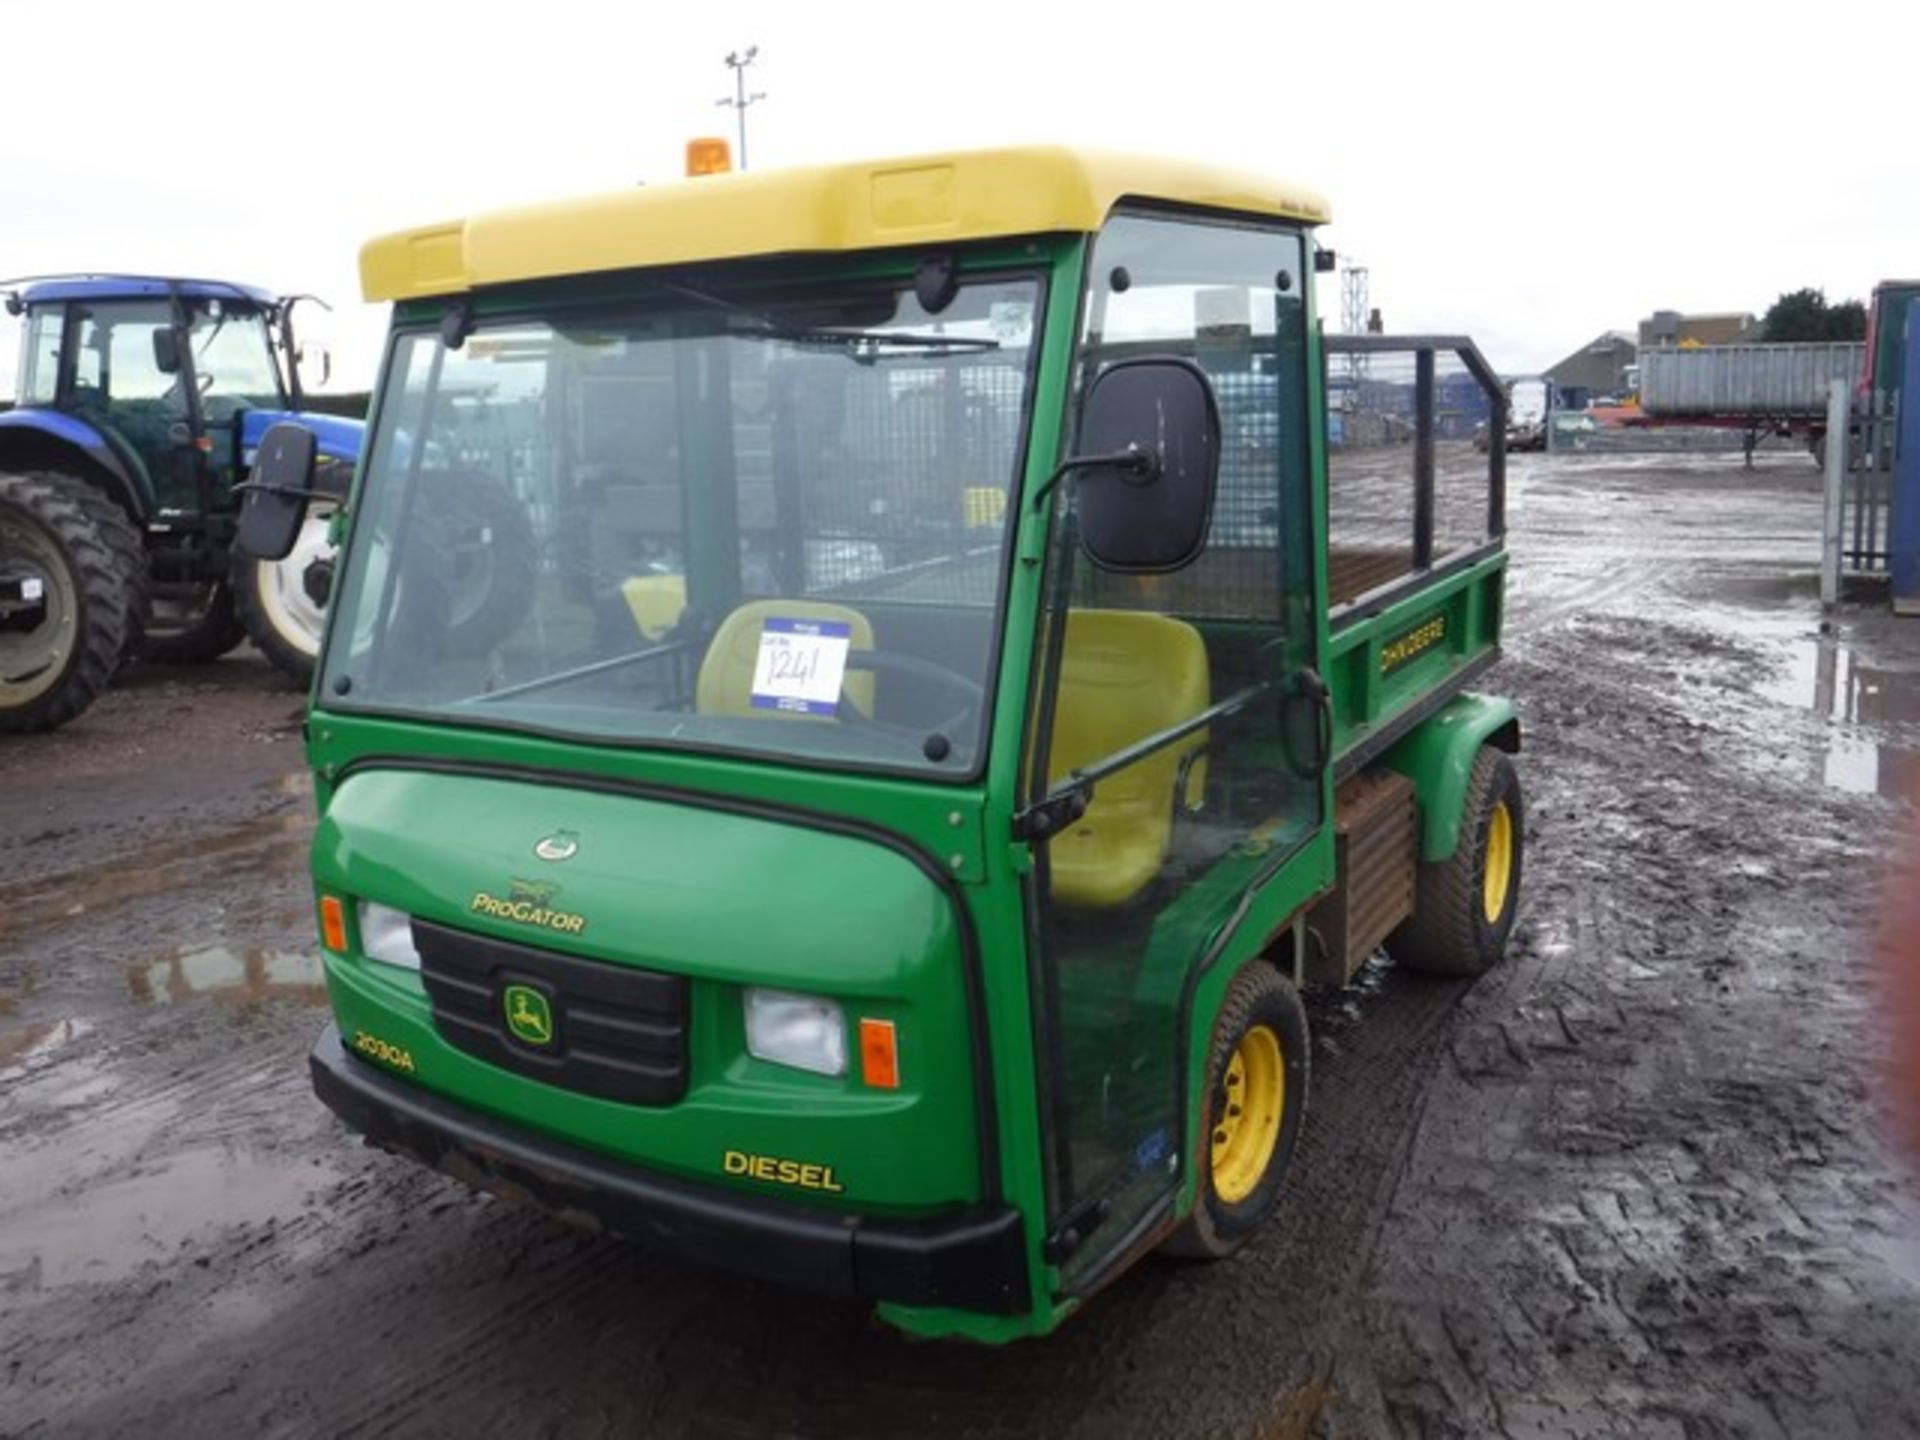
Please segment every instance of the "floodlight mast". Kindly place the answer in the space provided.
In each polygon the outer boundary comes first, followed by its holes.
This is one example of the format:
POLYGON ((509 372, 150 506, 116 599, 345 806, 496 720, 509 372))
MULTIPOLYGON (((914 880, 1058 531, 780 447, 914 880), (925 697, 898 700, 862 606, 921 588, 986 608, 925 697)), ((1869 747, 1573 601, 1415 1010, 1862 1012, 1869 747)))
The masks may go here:
POLYGON ((716 102, 719 106, 735 108, 737 118, 739 145, 739 168, 744 171, 748 165, 747 124, 747 111, 754 104, 767 98, 765 92, 747 93, 745 76, 747 69, 754 64, 757 57, 757 46, 749 46, 743 51, 729 52, 724 62, 735 74, 735 94, 730 97, 722 97, 716 102))

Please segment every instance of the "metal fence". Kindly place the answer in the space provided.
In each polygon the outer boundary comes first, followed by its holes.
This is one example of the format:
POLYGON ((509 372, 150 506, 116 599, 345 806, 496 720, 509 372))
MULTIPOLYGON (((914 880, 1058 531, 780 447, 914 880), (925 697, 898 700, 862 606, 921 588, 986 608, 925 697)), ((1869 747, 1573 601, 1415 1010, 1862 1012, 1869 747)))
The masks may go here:
POLYGON ((1846 478, 1843 489, 1840 540, 1842 567, 1851 574, 1885 575, 1890 569, 1891 496, 1893 491, 1895 443, 1897 431, 1897 396, 1875 395, 1865 415, 1857 414, 1851 429, 1846 478))
POLYGON ((1501 382, 1468 338, 1457 336, 1339 336, 1326 338, 1326 387, 1328 416, 1328 556, 1330 601, 1336 608, 1498 540, 1504 529, 1507 397, 1501 382))

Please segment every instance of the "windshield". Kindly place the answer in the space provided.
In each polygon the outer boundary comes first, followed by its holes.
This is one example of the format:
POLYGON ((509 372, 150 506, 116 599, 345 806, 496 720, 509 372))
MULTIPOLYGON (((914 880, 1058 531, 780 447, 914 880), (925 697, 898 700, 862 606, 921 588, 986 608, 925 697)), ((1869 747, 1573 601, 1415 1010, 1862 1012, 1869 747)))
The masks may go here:
POLYGON ((282 403, 280 384, 270 346, 270 334, 265 314, 257 310, 218 300, 192 301, 190 337, 194 375, 200 390, 202 411, 208 423, 225 423, 242 408, 279 408, 282 403))
POLYGON ((930 314, 905 284, 745 299, 663 282, 655 307, 557 311, 480 326, 451 349, 437 332, 399 334, 390 361, 322 680, 330 703, 588 739, 748 752, 962 775, 978 766, 999 615, 1011 493, 1022 449, 1041 285, 1026 277, 964 282, 951 303, 930 314))

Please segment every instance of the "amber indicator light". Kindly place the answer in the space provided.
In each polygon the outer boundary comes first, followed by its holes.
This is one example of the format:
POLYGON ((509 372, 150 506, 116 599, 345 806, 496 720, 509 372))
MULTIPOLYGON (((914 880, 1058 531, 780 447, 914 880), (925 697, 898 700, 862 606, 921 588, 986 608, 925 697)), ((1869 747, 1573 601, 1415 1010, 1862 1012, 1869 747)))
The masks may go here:
POLYGON ((331 895, 323 895, 320 900, 321 935, 324 946, 333 953, 344 955, 348 951, 344 905, 338 897, 331 895))
POLYGON ((859 1023, 860 1047, 863 1079, 869 1087, 893 1089, 900 1087, 895 1026, 892 1021, 862 1018, 859 1023))

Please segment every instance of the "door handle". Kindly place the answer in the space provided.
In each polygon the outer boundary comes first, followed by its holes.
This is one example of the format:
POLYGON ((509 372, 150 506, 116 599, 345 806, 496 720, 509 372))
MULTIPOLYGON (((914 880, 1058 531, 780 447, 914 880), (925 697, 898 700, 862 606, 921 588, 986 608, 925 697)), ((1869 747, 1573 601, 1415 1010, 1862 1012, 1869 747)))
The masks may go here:
POLYGON ((1315 668, 1307 665, 1294 673, 1290 689, 1292 698, 1304 700, 1313 705, 1315 713, 1315 747, 1310 765, 1294 767, 1302 778, 1317 778, 1330 761, 1333 741, 1333 709, 1330 686, 1315 668))

